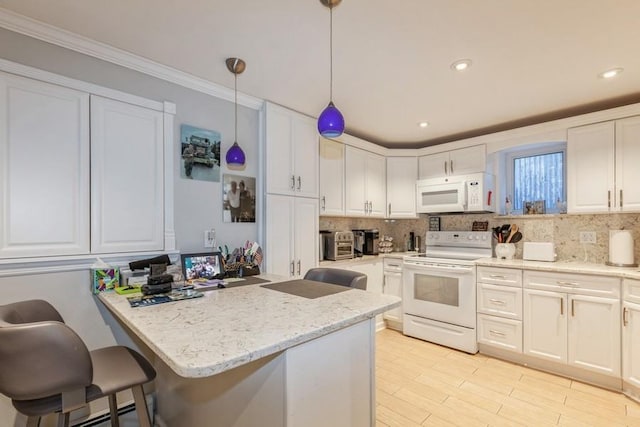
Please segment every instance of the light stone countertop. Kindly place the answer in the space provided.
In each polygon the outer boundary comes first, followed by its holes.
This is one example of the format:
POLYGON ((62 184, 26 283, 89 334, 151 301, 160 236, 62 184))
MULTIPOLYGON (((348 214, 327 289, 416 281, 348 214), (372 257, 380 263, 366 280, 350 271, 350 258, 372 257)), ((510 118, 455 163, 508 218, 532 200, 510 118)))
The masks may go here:
POLYGON ((419 254, 415 251, 413 252, 395 252, 387 253, 376 255, 364 255, 361 257, 354 257, 353 259, 339 260, 335 261, 329 260, 324 260, 319 262, 319 267, 333 268, 340 268, 340 266, 369 263, 388 258, 401 259, 406 256, 419 254))
MULTIPOLYGON (((263 288, 258 284, 208 291, 200 298, 132 308, 125 297, 114 292, 103 292, 98 296, 108 309, 129 328, 169 366, 180 376, 194 378, 211 376, 366 320, 400 305, 401 298, 354 289, 314 299, 309 299, 263 288)), ((270 275, 259 275, 273 283, 290 279, 270 275)))
POLYGON ((532 261, 524 260, 520 259, 508 260, 493 258, 483 258, 476 261, 476 266, 485 266, 544 271, 567 273, 609 276, 624 278, 640 279, 640 267, 623 267, 609 266, 604 264, 558 261, 554 262, 532 261))

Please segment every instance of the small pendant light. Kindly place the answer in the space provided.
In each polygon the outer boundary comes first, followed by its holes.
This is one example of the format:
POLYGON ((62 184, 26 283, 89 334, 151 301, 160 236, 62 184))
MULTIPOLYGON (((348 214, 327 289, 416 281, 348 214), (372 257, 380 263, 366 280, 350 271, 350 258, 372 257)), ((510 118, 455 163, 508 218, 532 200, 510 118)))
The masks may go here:
POLYGON ((339 5, 342 0, 319 0, 322 4, 330 9, 330 101, 328 105, 321 114, 318 119, 318 131, 323 137, 330 138, 334 138, 339 136, 343 133, 345 126, 343 115, 335 106, 332 100, 333 79, 332 40, 332 11, 335 6, 339 5))
POLYGON ((245 162, 245 154, 237 142, 237 134, 238 128, 237 121, 237 76, 245 70, 246 64, 242 59, 236 58, 227 58, 225 62, 229 71, 234 74, 235 111, 234 115, 235 119, 235 127, 234 142, 227 152, 225 157, 228 165, 236 167, 244 166, 245 162))

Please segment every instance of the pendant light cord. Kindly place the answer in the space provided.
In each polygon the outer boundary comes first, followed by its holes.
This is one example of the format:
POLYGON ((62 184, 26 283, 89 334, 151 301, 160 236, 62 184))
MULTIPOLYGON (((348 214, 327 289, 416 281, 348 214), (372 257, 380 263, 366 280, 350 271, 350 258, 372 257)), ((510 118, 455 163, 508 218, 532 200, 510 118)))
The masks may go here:
POLYGON ((238 105, 237 98, 237 69, 238 59, 236 59, 234 66, 234 84, 235 104, 234 102, 235 110, 235 129, 234 142, 237 142, 237 126, 238 128, 237 121, 238 123, 237 116, 237 103, 238 105))
POLYGON ((333 98, 332 99, 333 81, 333 37, 332 20, 333 6, 331 6, 330 9, 330 102, 332 102, 333 98))

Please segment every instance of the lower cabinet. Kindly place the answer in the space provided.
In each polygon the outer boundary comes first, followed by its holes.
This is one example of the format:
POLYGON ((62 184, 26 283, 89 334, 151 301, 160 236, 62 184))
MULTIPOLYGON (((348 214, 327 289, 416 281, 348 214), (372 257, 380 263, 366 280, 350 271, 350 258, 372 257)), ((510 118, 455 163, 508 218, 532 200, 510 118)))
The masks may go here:
POLYGON ((623 284, 624 294, 623 300, 622 333, 622 367, 623 389, 624 392, 631 395, 640 400, 640 280, 625 279, 623 284))
MULTIPOLYGON (((339 264, 334 268, 347 269, 345 270, 355 271, 367 275, 367 286, 366 290, 377 293, 383 293, 383 285, 384 281, 383 272, 383 260, 380 258, 375 258, 371 260, 353 261, 339 264)), ((380 330, 385 328, 384 320, 382 315, 378 315, 376 318, 376 330, 380 330)))
MULTIPOLYGON (((402 260, 393 258, 384 258, 383 263, 383 286, 382 293, 385 294, 397 296, 402 298, 402 260)), ((402 305, 384 313, 383 316, 387 327, 398 330, 402 330, 403 312, 402 305)))
POLYGON ((611 376, 621 376, 620 358, 621 341, 620 336, 620 282, 618 278, 542 272, 524 271, 523 309, 524 354, 557 362, 611 376))

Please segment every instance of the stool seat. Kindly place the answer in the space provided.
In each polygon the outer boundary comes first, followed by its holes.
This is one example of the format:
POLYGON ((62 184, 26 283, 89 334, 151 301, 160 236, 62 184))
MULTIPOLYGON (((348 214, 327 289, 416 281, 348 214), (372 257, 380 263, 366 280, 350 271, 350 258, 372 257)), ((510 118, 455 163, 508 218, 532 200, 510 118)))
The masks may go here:
POLYGON ((367 285, 367 276, 362 273, 348 270, 331 268, 313 268, 308 270, 304 277, 307 280, 311 280, 338 285, 350 287, 365 290, 367 285))

